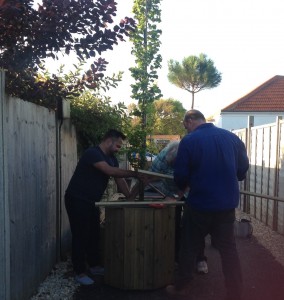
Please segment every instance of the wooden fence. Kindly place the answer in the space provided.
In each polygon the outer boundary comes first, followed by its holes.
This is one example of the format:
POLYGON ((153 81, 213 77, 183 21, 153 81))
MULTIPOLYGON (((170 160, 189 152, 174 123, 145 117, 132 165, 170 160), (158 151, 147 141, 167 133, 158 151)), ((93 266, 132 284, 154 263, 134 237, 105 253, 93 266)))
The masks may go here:
POLYGON ((60 256, 68 250, 70 243, 70 237, 68 221, 64 207, 63 197, 66 186, 72 174, 77 161, 76 140, 75 128, 70 124, 70 119, 58 118, 55 112, 29 102, 9 97, 4 94, 4 73, 0 73, 0 133, 1 137, 0 144, 0 276, 0 299, 7 300, 22 300, 29 299, 39 285, 49 273, 60 256))
POLYGON ((253 118, 249 118, 248 128, 234 131, 246 144, 247 149, 250 162, 250 166, 246 181, 241 184, 241 196, 240 207, 244 212, 248 213, 282 235, 284 234, 284 146, 284 122, 278 117, 275 123, 253 127, 253 118))

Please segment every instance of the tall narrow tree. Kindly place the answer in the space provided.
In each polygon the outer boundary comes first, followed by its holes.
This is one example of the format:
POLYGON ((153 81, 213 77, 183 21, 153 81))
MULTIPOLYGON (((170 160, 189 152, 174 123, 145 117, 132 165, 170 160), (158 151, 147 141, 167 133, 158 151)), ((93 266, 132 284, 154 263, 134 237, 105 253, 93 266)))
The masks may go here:
POLYGON ((199 56, 190 56, 183 59, 182 63, 180 63, 171 59, 168 64, 169 71, 168 76, 169 81, 180 88, 184 89, 192 94, 192 98, 191 109, 195 108, 194 107, 194 97, 195 93, 205 89, 210 89, 218 86, 222 79, 221 73, 218 71, 214 65, 214 62, 210 59, 204 54, 200 54, 199 56))
MULTIPOLYGON (((162 95, 157 83, 158 76, 157 71, 161 66, 162 56, 157 52, 159 51, 161 30, 157 28, 157 23, 161 22, 160 0, 134 0, 134 4, 133 8, 134 16, 137 22, 137 27, 135 31, 131 33, 130 38, 133 43, 132 53, 135 57, 136 66, 129 69, 135 81, 135 83, 131 85, 132 89, 132 98, 138 101, 138 107, 137 114, 141 120, 141 129, 144 133, 144 137, 139 149, 145 149, 146 145, 147 115, 150 111, 150 107, 154 100, 159 99, 162 95)), ((142 157, 146 155, 141 154, 142 157)))

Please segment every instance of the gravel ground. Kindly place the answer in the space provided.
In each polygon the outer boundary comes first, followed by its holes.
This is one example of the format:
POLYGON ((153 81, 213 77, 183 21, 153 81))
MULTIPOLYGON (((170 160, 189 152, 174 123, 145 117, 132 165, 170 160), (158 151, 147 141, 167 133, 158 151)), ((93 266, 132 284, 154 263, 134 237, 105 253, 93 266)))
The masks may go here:
POLYGON ((70 258, 65 262, 60 262, 55 266, 50 274, 46 279, 39 287, 36 295, 29 300, 71 300, 74 293, 79 286, 74 280, 70 258))
MULTIPOLYGON (((72 300, 75 292, 79 285, 74 281, 70 259, 65 262, 61 262, 55 266, 50 275, 46 279, 40 286, 36 295, 29 300, 50 300, 48 299, 57 300, 72 300)), ((280 264, 284 267, 284 236, 281 235, 273 231, 262 223, 252 217, 253 235, 261 245, 267 249, 280 264)))
POLYGON ((271 253, 278 263, 279 262, 284 268, 284 236, 274 231, 273 231, 262 223, 257 220, 253 219, 252 218, 253 230, 253 235, 257 238, 258 242, 271 252, 271 253))

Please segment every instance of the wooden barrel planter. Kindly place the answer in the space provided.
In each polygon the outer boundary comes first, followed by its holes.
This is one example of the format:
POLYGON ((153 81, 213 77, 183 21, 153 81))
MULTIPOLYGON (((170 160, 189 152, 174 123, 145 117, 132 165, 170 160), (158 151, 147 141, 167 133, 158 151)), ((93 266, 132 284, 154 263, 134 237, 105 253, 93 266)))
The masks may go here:
POLYGON ((172 282, 174 269, 175 221, 175 206, 166 206, 159 208, 155 208, 148 205, 143 207, 105 207, 105 243, 104 247, 105 267, 105 283, 111 286, 123 289, 138 290, 147 290, 161 288, 172 282))

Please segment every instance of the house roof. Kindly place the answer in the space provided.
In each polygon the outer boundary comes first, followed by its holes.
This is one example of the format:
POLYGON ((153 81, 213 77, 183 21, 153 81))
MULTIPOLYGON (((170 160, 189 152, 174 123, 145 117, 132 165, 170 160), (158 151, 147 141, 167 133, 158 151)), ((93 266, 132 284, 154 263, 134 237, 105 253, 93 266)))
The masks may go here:
POLYGON ((280 112, 284 112, 284 76, 276 75, 243 97, 221 110, 221 112, 280 112))

